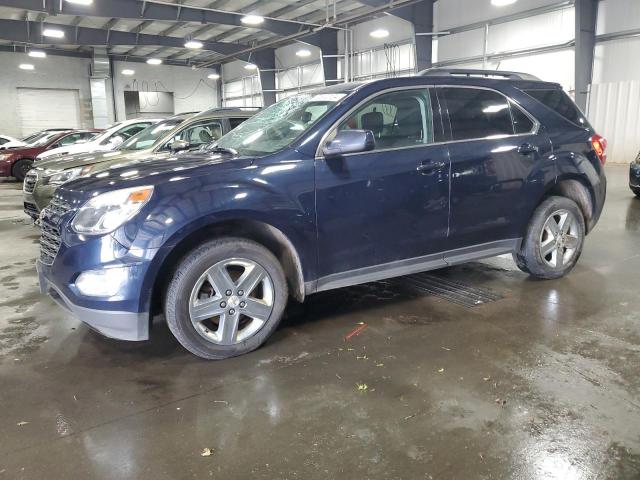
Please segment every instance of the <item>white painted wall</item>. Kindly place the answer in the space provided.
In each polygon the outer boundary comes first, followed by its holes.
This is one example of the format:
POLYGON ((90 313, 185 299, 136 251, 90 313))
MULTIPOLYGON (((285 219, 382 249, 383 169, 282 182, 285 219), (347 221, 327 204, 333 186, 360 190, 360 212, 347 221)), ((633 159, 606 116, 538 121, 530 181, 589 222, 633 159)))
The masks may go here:
MULTIPOLYGON (((20 53, 0 52, 0 98, 2 102, 2 115, 0 115, 0 132, 12 136, 21 137, 21 127, 18 116, 18 105, 17 88, 23 87, 34 88, 48 88, 75 89, 79 90, 81 123, 84 128, 93 128, 90 97, 89 71, 90 59, 55 56, 49 56, 43 59, 32 58, 20 53), (35 66, 35 71, 25 71, 18 68, 20 63, 29 63, 35 66)), ((49 127, 59 127, 59 125, 52 125, 49 127)))
POLYGON ((125 120, 125 112, 124 91, 128 90, 153 92, 158 91, 173 92, 174 103, 173 108, 176 114, 193 111, 200 111, 219 106, 216 82, 207 78, 211 71, 206 69, 191 70, 185 67, 164 65, 153 66, 144 63, 124 62, 114 62, 113 78, 116 102, 117 120, 125 120), (135 74, 131 76, 126 76, 121 73, 124 69, 134 70, 135 74))

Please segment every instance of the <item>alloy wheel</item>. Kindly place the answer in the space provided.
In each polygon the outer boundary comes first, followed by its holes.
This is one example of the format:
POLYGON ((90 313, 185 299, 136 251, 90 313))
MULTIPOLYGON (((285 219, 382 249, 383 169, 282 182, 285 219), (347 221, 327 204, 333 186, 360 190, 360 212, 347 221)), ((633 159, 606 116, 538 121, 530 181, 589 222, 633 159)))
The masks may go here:
POLYGON ((556 269, 562 268, 569 263, 574 256, 580 244, 580 231, 577 220, 574 214, 567 210, 562 209, 554 212, 548 217, 544 224, 539 243, 539 248, 540 254, 544 262, 549 266, 556 269))
POLYGON ((262 266, 251 260, 240 258, 234 258, 219 262, 206 270, 195 283, 191 292, 189 304, 189 315, 195 329, 206 340, 219 345, 232 345, 241 343, 257 333, 269 318, 273 309, 275 296, 273 282, 268 273, 262 266))

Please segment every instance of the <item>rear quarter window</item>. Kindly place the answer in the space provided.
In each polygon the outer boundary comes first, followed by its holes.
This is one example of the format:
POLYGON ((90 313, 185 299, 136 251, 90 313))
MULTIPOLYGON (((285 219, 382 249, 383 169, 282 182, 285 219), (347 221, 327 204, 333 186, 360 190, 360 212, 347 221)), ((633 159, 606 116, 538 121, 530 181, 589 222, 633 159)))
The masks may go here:
POLYGON ((567 94, 562 89, 527 89, 523 91, 542 103, 567 120, 580 127, 588 127, 589 125, 583 114, 567 94))

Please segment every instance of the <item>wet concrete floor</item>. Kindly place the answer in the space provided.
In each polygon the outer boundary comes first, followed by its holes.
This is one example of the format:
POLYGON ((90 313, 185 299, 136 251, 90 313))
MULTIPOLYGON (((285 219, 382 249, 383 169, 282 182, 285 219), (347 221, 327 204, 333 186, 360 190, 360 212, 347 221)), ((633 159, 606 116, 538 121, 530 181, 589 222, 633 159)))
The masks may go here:
POLYGON ((471 309, 406 288, 402 281, 373 284, 318 294, 303 305, 290 308, 281 328, 263 348, 246 356, 220 362, 205 362, 182 350, 158 317, 151 342, 129 343, 106 339, 86 328, 38 293, 34 264, 39 233, 22 214, 20 185, 3 181, 0 188, 0 479, 187 479, 194 478, 317 479, 640 479, 640 315, 637 303, 640 285, 640 203, 627 188, 625 167, 608 167, 609 197, 600 225, 588 239, 581 261, 571 275, 558 281, 537 282, 516 270, 510 259, 503 257, 439 271, 438 275, 501 295, 501 299, 471 309), (344 338, 364 321, 360 334, 344 338), (200 456, 205 447, 214 450, 211 456, 200 456))

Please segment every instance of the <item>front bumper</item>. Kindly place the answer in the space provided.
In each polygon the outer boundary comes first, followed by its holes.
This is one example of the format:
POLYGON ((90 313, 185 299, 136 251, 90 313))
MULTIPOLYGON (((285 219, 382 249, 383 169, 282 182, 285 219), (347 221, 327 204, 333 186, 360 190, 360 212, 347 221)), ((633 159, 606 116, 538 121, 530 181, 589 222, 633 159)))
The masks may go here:
POLYGON ((629 185, 631 189, 636 190, 640 190, 640 163, 633 163, 630 165, 629 178, 629 185))
POLYGON ((44 185, 38 182, 34 188, 33 192, 29 193, 23 192, 23 200, 25 204, 25 213, 31 216, 31 212, 35 211, 36 215, 49 204, 58 186, 44 185))
POLYGON ((103 335, 107 337, 120 340, 135 341, 147 340, 149 336, 149 312, 136 312, 101 310, 92 308, 83 307, 74 303, 47 275, 47 267, 38 260, 37 267, 41 292, 49 295, 62 307, 69 312, 76 318, 103 335))

